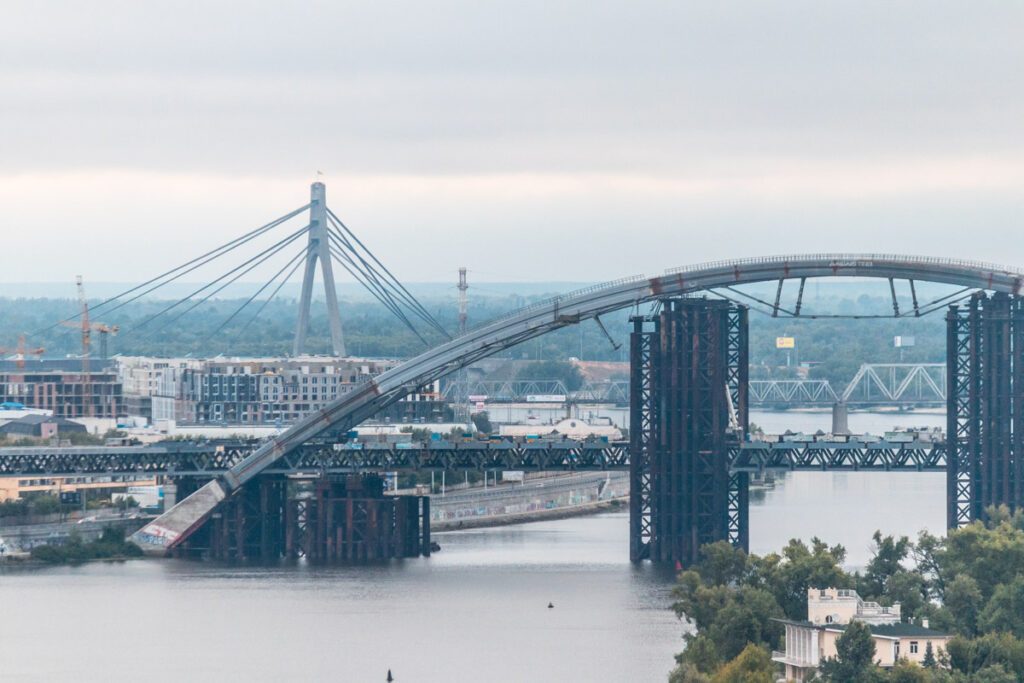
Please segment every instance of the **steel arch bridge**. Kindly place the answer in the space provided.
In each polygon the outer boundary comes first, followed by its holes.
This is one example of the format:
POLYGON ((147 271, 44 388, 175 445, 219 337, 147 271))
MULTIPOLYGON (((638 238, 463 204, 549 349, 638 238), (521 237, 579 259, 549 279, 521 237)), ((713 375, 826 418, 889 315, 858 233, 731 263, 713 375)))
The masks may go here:
MULTIPOLYGON (((799 280, 801 291, 807 278, 850 277, 910 281, 921 281, 961 286, 964 292, 983 290, 1020 295, 1024 272, 993 264, 931 257, 876 254, 812 254, 719 261, 670 270, 656 277, 635 276, 596 285, 540 302, 488 322, 450 341, 435 347, 382 374, 274 437, 216 480, 211 481, 135 534, 132 538, 148 552, 162 554, 180 542, 201 525, 222 500, 284 456, 311 439, 331 433, 343 433, 416 388, 498 352, 547 333, 600 315, 666 298, 739 285, 778 281, 780 294, 784 281, 799 280)), ((914 316, 944 307, 957 294, 920 306, 914 294, 914 316)))

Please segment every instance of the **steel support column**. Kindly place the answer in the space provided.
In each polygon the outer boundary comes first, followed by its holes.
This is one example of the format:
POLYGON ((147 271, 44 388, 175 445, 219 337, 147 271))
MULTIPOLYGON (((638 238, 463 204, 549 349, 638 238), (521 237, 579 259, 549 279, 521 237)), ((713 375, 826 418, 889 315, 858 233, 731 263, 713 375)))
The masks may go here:
POLYGON ((632 350, 631 459, 631 558, 693 565, 703 544, 726 539, 743 548, 747 545, 746 524, 747 508, 746 473, 730 474, 730 465, 747 422, 747 310, 723 301, 700 299, 666 299, 658 316, 633 318, 632 350))
POLYGON ((650 558, 651 523, 650 450, 657 407, 652 400, 653 362, 651 351, 652 342, 658 333, 658 318, 632 317, 633 329, 631 336, 630 439, 630 560, 636 562, 650 558))
POLYGON ((986 508, 1005 504, 1014 510, 1022 506, 1022 468, 1024 429, 1021 421, 1024 411, 1024 317, 1021 298, 1002 293, 990 295, 979 293, 972 297, 966 309, 952 305, 947 315, 947 523, 952 529, 986 518, 986 508))

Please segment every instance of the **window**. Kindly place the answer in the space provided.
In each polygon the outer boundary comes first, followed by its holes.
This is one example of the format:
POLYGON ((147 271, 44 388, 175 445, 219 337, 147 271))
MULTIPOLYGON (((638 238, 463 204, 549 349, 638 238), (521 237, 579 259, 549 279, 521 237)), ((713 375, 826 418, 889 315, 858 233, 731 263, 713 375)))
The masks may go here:
POLYGON ((918 652, 918 641, 911 641, 910 644, 910 653, 913 654, 917 654, 918 652))
POLYGON ((829 624, 833 623, 833 618, 831 615, 827 615, 825 619, 825 623, 829 624))

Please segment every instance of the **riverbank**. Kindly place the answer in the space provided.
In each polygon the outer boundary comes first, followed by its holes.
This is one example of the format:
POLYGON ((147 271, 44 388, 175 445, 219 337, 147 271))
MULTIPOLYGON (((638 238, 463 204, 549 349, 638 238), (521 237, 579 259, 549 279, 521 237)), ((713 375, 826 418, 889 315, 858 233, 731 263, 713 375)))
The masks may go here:
POLYGON ((90 516, 76 520, 60 521, 50 521, 34 524, 6 525, 0 529, 0 545, 5 548, 5 554, 30 553, 34 548, 42 546, 60 544, 75 536, 84 541, 94 541, 101 537, 105 529, 112 527, 118 529, 128 536, 148 521, 151 516, 134 514, 122 516, 90 516))
POLYGON ((629 494, 629 474, 622 472, 573 472, 529 480, 519 483, 510 483, 484 489, 471 489, 431 498, 431 528, 438 531, 499 526, 550 519, 558 519, 601 511, 610 508, 601 505, 616 499, 626 498, 629 494))
POLYGON ((575 506, 483 517, 466 518, 459 520, 432 522, 431 531, 438 532, 497 527, 534 522, 566 519, 625 509, 628 504, 628 496, 601 501, 586 503, 575 506))

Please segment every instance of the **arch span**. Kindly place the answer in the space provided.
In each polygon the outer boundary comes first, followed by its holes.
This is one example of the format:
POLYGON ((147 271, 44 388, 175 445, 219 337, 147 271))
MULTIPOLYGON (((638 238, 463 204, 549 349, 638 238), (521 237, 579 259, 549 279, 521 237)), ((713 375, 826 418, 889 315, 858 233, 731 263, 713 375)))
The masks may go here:
POLYGON ((669 296, 689 294, 712 288, 790 279, 841 277, 900 279, 958 285, 962 287, 1020 294, 1024 272, 986 263, 930 257, 872 254, 812 254, 720 261, 673 269, 654 277, 637 276, 600 284, 540 302, 486 323, 449 342, 434 347, 361 386, 359 390, 343 396, 266 443, 226 473, 219 481, 212 481, 135 534, 132 538, 148 552, 163 553, 186 538, 216 507, 221 500, 291 450, 327 432, 345 432, 406 393, 476 361, 546 333, 607 313, 669 296))

